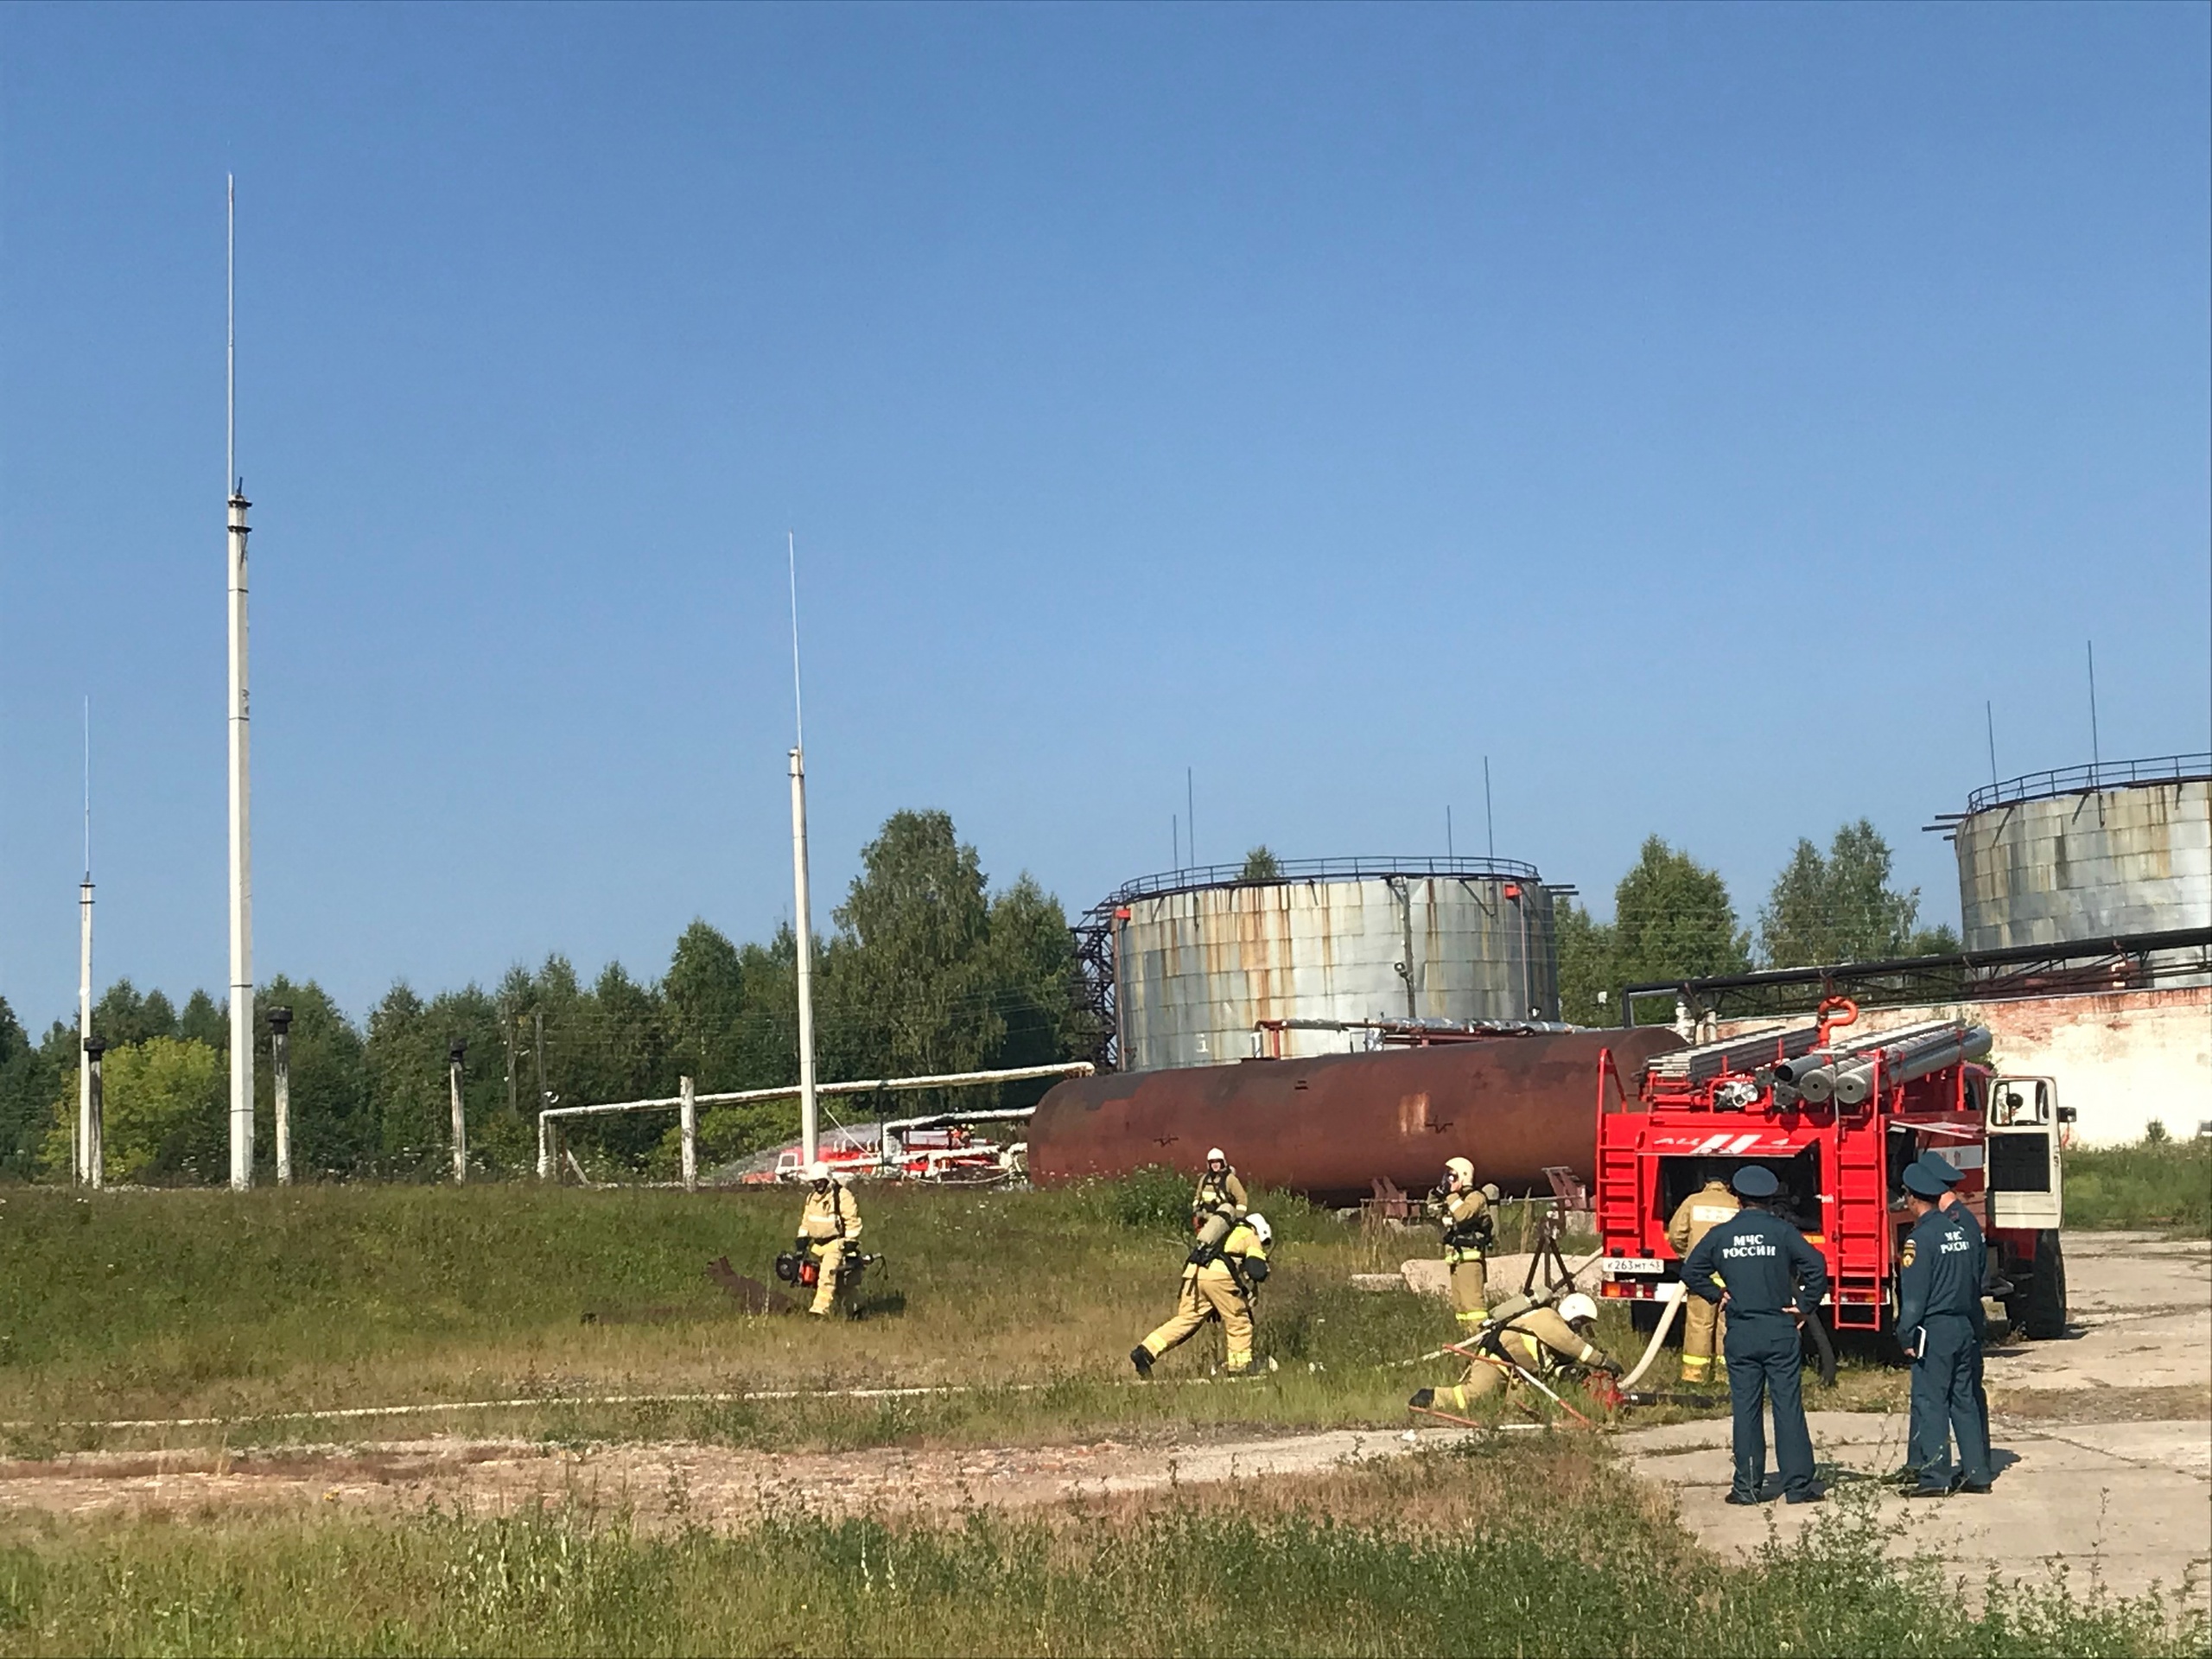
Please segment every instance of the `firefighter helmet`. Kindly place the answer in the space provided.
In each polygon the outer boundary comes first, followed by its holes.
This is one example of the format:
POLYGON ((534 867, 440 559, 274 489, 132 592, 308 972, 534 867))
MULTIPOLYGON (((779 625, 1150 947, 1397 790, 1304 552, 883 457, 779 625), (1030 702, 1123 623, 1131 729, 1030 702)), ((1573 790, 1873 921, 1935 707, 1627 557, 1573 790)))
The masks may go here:
POLYGON ((1255 1212, 1245 1217, 1244 1224, 1255 1235, 1263 1249, 1272 1244, 1272 1229, 1263 1216, 1255 1212))
POLYGON ((1455 1157, 1447 1160, 1446 1169, 1447 1175, 1456 1179, 1461 1190, 1469 1190, 1473 1186, 1474 1170, 1471 1160, 1465 1157, 1455 1157))
POLYGON ((808 1181, 818 1183, 831 1179, 831 1168, 826 1161, 817 1159, 805 1166, 804 1177, 808 1181))
POLYGON ((1558 1311, 1561 1319, 1570 1325, 1595 1320, 1598 1314, 1596 1304, 1589 1295, 1578 1292, 1566 1296, 1560 1304, 1558 1311))
POLYGON ((1206 1154, 1206 1160, 1209 1164, 1218 1161, 1224 1163, 1228 1161, 1226 1154, 1222 1148, 1216 1147, 1209 1149, 1206 1154))

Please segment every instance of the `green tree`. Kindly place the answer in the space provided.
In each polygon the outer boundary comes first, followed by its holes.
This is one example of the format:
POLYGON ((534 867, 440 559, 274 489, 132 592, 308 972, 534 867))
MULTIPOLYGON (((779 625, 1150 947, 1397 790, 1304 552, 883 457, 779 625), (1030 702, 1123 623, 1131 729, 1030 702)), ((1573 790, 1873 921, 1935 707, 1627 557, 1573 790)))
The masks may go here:
POLYGON ((824 977, 839 1033, 838 1058, 844 1064, 902 1076, 979 1069, 997 1048, 1006 1027, 995 1002, 986 880, 975 848, 958 842, 950 817, 941 810, 895 812, 861 853, 862 869, 834 914, 839 935, 825 955, 824 977))
POLYGON ((695 918, 677 940, 661 991, 669 1052, 681 1072, 693 1076, 702 1090, 728 1090, 741 1086, 728 1081, 739 1073, 746 1002, 746 978, 740 954, 727 937, 702 919, 695 918))
MULTIPOLYGON (((3 997, 0 999, 0 1173, 27 1179, 39 1170, 50 1106, 59 1090, 59 1068, 51 1062, 41 1046, 33 1043, 3 997)), ((74 1031, 65 1027, 68 1049, 73 1057, 75 1044, 74 1031)))
POLYGON ((219 1052, 227 1052, 230 1043, 227 998, 219 1004, 203 989, 195 989, 188 998, 184 1007, 175 1020, 175 1034, 183 1039, 200 1042, 219 1052))
MULTIPOLYGON (((228 1171, 227 1074, 223 1056, 206 1043, 154 1035, 138 1042, 110 1049, 103 1059, 102 1165, 109 1181, 208 1180, 225 1178, 228 1171)), ((48 1168, 59 1175, 68 1171, 77 1109, 75 1075, 73 1069, 53 1105, 45 1151, 48 1168)))
POLYGON ((168 998, 159 989, 141 995, 127 977, 115 981, 93 1004, 92 1031, 110 1047, 128 1046, 156 1036, 173 1037, 180 1035, 176 1014, 168 998))
POLYGON ((1279 880, 1282 873, 1281 861, 1264 843, 1252 848, 1247 854, 1238 879, 1249 882, 1261 882, 1279 880))
POLYGON ((1750 969, 1749 936, 1741 931, 1726 884, 1718 874, 1653 835, 1643 842, 1637 863, 1624 876, 1616 891, 1614 931, 1615 969, 1624 983, 1669 982, 1743 973, 1750 969))
MULTIPOLYGON (((1061 904, 1026 872, 990 902, 988 944, 1002 1035, 991 1064, 1009 1068, 1051 1064, 1068 1057, 1073 1038, 1074 940, 1061 904)), ((1027 1104, 1040 1097, 1050 1082, 1005 1085, 1001 1103, 1027 1104)))
POLYGON ((445 1093, 445 1055, 441 1037, 431 1023, 429 1006, 404 981, 394 984, 371 1014, 364 1060, 376 1131, 368 1166, 375 1173, 390 1176, 435 1175, 437 1155, 449 1142, 445 1093))
POLYGON ((1892 850, 1870 822, 1863 818, 1838 829, 1825 858, 1810 840, 1800 840, 1775 882, 1758 919, 1764 965, 1778 968, 1884 960, 1908 955, 1948 953, 1959 948, 1950 929, 1917 930, 1920 889, 1900 893, 1891 888, 1892 850))
POLYGON ((1616 1001, 1622 981, 1614 966, 1614 938, 1611 925, 1597 922, 1591 913, 1567 899, 1559 899, 1555 916, 1561 1018, 1573 1024, 1589 1026, 1618 1025, 1621 1014, 1616 1001))

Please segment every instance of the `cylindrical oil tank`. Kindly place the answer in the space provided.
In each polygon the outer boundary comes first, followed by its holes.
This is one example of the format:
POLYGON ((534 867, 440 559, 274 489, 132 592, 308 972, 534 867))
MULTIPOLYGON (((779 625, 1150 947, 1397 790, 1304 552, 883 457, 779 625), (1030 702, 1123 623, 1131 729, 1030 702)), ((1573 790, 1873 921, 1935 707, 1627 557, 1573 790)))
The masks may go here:
POLYGON ((1955 830, 1965 948, 1968 951, 2125 937, 2212 925, 2212 756, 2198 754, 2038 774, 1975 792, 1955 830))
POLYGON ((1161 1165, 1197 1174, 1211 1146, 1221 1146, 1247 1180, 1327 1199, 1366 1197, 1378 1177, 1409 1192, 1426 1192, 1438 1182, 1446 1159, 1462 1154, 1508 1193, 1549 1192, 1545 1169, 1561 1166, 1592 1182, 1601 1057, 1608 1049, 1630 1099, 1649 1058, 1684 1045, 1670 1028, 1646 1027, 1490 1039, 1376 1052, 1097 1076, 1059 1083, 1041 1100, 1029 1128, 1028 1162, 1033 1178, 1044 1185, 1161 1165))
MULTIPOLYGON (((1499 1022, 1558 1019, 1557 957, 1553 895, 1533 867, 1505 860, 1318 861, 1262 881, 1199 871, 1130 884, 1111 901, 1119 1065, 1130 1071, 1243 1061, 1262 1051, 1256 1031, 1263 1020, 1499 1022)), ((1338 1031, 1288 1028, 1273 1037, 1274 1051, 1287 1057, 1344 1052, 1361 1039, 1338 1031)))

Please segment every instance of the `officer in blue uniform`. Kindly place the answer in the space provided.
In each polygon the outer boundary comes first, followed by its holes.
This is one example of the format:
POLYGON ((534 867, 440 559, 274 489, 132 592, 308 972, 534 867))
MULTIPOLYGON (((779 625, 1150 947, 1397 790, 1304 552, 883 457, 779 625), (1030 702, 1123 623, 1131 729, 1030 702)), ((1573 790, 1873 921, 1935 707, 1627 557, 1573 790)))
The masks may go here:
POLYGON ((1941 1497, 1957 1490, 1986 1494, 1991 1488, 1990 1448, 1974 1389, 1980 1353, 1980 1302, 1986 1249, 1980 1232, 1959 1210, 1938 1207, 1947 1185, 1922 1162, 1907 1167, 1903 1179, 1915 1222, 1899 1255, 1898 1338, 1912 1360, 1910 1446, 1918 1462, 1918 1481, 1907 1491, 1913 1497, 1941 1497), (1954 1477, 1950 1448, 1955 1436, 1959 1446, 1958 1475, 1954 1477))
POLYGON ((1947 1189, 1937 1202, 1941 1211, 1962 1222, 1972 1232, 1980 1252, 1981 1271, 1980 1288, 1974 1298, 1972 1316, 1976 1341, 1973 1358, 1973 1388, 1984 1442, 1989 1442, 1989 1415, 1984 1372, 1984 1351, 1988 1336, 1982 1294, 1987 1290, 1989 1268, 1986 1236, 1980 1224, 1955 1190, 1965 1173, 1956 1164, 1931 1152, 1923 1154, 1920 1161, 1947 1189))
POLYGON ((1787 1500, 1793 1503, 1818 1502, 1813 1452, 1802 1400, 1802 1321, 1805 1313, 1816 1311, 1828 1285, 1824 1262, 1796 1227, 1768 1208, 1780 1187, 1774 1173, 1764 1166, 1751 1163, 1738 1169, 1730 1185, 1745 1205, 1735 1217, 1715 1225, 1692 1250, 1681 1272, 1688 1292, 1720 1306, 1728 1318, 1724 1348, 1732 1407, 1733 1480, 1726 1502, 1744 1505, 1761 1502, 1767 1452, 1761 1404, 1770 1399, 1775 1420, 1776 1452, 1787 1500))

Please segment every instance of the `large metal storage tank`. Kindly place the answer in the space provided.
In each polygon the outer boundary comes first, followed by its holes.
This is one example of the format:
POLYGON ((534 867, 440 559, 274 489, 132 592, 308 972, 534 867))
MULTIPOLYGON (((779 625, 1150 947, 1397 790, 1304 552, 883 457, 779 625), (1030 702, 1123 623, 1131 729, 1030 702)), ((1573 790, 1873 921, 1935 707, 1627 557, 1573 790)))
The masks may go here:
POLYGON ((1974 791, 1955 829, 1965 949, 1974 950, 2119 938, 2212 925, 2212 755, 2197 754, 2034 774, 1974 791))
MULTIPOLYGON (((1110 918, 1118 1066, 1128 1071, 1230 1063, 1255 1057, 1255 1028, 1264 1020, 1429 1020, 1455 1022, 1557 1020, 1558 999, 1554 900, 1535 867, 1502 859, 1286 862, 1270 880, 1245 880, 1234 869, 1181 872, 1130 884, 1100 907, 1110 918)), ((1274 1052, 1288 1058, 1345 1052, 1364 1045, 1357 1033, 1287 1028, 1274 1052)))

